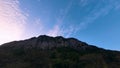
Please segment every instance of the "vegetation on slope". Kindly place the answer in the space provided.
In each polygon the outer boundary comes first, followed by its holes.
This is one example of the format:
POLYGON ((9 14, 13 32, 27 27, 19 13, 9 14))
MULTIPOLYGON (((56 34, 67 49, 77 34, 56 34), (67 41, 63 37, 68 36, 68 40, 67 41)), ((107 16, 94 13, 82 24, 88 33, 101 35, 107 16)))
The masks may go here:
POLYGON ((29 49, 20 48, 14 49, 7 48, 5 49, 0 49, 0 68, 120 68, 120 53, 118 52, 103 50, 99 49, 95 51, 91 50, 89 50, 79 51, 69 47, 58 47, 60 48, 56 48, 48 50, 43 50, 35 48, 29 49))

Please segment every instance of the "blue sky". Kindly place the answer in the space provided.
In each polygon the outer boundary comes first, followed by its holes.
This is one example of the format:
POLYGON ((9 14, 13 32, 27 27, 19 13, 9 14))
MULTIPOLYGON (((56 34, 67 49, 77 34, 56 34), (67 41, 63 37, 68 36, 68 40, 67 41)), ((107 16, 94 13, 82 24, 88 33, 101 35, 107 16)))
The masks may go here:
POLYGON ((24 39, 29 38, 35 36, 43 35, 44 34, 52 36, 58 36, 60 35, 66 37, 74 37, 80 40, 88 43, 94 45, 107 49, 118 50, 120 50, 119 42, 120 42, 120 18, 120 0, 13 0, 8 0, 4 1, 0 0, 0 2, 4 8, 0 7, 0 11, 4 11, 2 12, 0 12, 0 15, 1 15, 0 19, 1 19, 0 22, 3 22, 0 26, 3 26, 8 25, 6 29, 6 27, 0 27, 1 28, 0 32, 3 33, 4 36, 0 36, 0 37, 4 39, 6 41, 2 41, 1 43, 4 42, 8 41, 24 39), (10 33, 12 35, 13 31, 16 34, 12 36, 5 38, 3 37, 5 36, 9 36, 10 33), (6 14, 6 13, 10 13, 12 14, 11 17, 6 14), (13 26, 14 28, 10 30, 10 29, 7 28, 12 28, 9 26, 13 26), (6 23, 6 16, 8 21, 6 23), (3 30, 6 30, 6 32, 3 32, 3 30), (8 23, 12 23, 12 24, 8 24, 8 23), (15 25, 11 25, 13 24, 17 24, 15 25), (5 14, 3 15, 2 16, 1 14, 5 14), (10 11, 5 11, 8 10, 10 11))

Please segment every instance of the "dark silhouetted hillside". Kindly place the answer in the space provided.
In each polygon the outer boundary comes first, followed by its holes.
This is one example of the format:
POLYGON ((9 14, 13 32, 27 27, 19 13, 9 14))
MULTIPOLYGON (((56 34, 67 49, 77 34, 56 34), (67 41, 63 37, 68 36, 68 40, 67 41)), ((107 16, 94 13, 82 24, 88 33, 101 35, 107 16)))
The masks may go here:
POLYGON ((100 48, 97 47, 78 40, 74 38, 64 38, 60 36, 56 37, 51 37, 44 35, 38 37, 34 37, 30 39, 20 41, 16 41, 4 44, 0 46, 0 68, 120 68, 120 52, 118 51, 107 50, 100 48))

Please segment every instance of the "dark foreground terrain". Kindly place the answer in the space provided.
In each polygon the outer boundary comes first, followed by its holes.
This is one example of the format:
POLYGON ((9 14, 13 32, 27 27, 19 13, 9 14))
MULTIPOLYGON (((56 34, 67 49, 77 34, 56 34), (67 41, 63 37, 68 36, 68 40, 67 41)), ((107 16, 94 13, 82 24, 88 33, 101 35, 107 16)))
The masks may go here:
POLYGON ((88 43, 82 42, 74 38, 64 38, 60 36, 58 37, 51 37, 43 35, 36 38, 36 37, 29 39, 20 41, 16 41, 4 44, 0 46, 0 68, 120 68, 120 53, 119 51, 115 51, 107 50, 91 45, 86 44, 88 43))

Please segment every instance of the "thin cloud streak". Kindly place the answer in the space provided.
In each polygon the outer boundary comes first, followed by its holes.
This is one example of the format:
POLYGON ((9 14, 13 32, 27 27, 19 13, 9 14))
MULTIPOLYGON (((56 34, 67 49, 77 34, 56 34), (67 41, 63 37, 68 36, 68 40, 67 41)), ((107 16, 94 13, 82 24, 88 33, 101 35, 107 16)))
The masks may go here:
POLYGON ((60 31, 61 31, 58 25, 56 25, 56 27, 55 25, 53 29, 49 31, 47 35, 55 37, 56 36, 58 36, 62 34, 60 31))
POLYGON ((19 7, 19 1, 17 0, 0 0, 0 6, 1 4, 0 9, 0 44, 1 44, 15 40, 17 40, 21 39, 22 35, 24 31, 27 18, 22 12, 19 7))
POLYGON ((73 4, 73 0, 71 0, 68 4, 64 10, 63 15, 58 16, 56 25, 52 28, 54 29, 49 30, 47 34, 47 35, 54 36, 59 36, 62 35, 63 37, 66 32, 66 30, 63 30, 62 25, 62 24, 70 10, 73 4))
MULTIPOLYGON (((96 6, 96 9, 92 10, 90 14, 84 18, 82 22, 80 22, 80 24, 76 27, 72 27, 70 30, 69 28, 70 32, 68 31, 69 32, 68 35, 69 36, 73 35, 79 31, 83 29, 88 28, 86 27, 90 25, 89 24, 95 23, 93 22, 101 16, 104 16, 108 14, 109 14, 110 10, 114 9, 112 8, 116 9, 117 7, 118 10, 120 5, 118 4, 120 1, 113 1, 115 2, 110 2, 112 3, 108 4, 102 8, 98 8, 101 10, 96 10, 98 9, 96 6), (72 31, 74 32, 70 33, 72 29, 72 31), (115 6, 116 8, 114 8, 115 6)), ((112 1, 113 0, 111 0, 111 1, 112 1)), ((107 2, 108 2, 108 1, 107 0, 107 2)))
MULTIPOLYGON (((107 1, 103 1, 105 0, 102 1, 103 3, 106 2, 108 3, 103 7, 101 8, 97 6, 96 5, 95 9, 94 9, 80 22, 81 23, 75 26, 72 25, 68 26, 66 27, 68 28, 63 28, 60 26, 67 15, 72 5, 72 3, 68 5, 68 8, 66 8, 66 12, 62 18, 61 16, 61 20, 60 18, 58 22, 61 24, 54 25, 56 26, 51 30, 50 31, 49 35, 55 36, 60 35, 62 35, 66 37, 69 37, 76 34, 77 32, 84 29, 88 27, 89 25, 90 24, 95 23, 93 22, 101 16, 104 16, 108 14, 109 14, 110 11, 114 9, 115 11, 115 9, 119 10, 120 8, 120 4, 119 6, 120 1, 112 1, 114 0, 107 1)), ((86 4, 89 4, 88 0, 80 0, 81 6, 84 7, 88 5, 86 4)))
MULTIPOLYGON (((93 22, 99 18, 99 17, 104 16, 108 14, 109 14, 110 11, 116 8, 117 9, 119 9, 119 5, 120 6, 118 1, 108 0, 110 1, 103 0, 99 1, 101 2, 99 3, 95 6, 94 5, 94 9, 91 10, 88 15, 87 15, 83 18, 81 22, 78 22, 80 23, 76 25, 70 24, 70 25, 66 27, 63 23, 66 18, 66 17, 69 13, 69 10, 70 12, 72 5, 73 7, 74 1, 75 0, 73 0, 69 1, 69 2, 65 9, 59 10, 62 11, 62 14, 59 15, 58 13, 59 16, 56 17, 57 22, 56 23, 52 29, 48 30, 48 32, 43 32, 43 31, 45 28, 44 24, 42 22, 38 22, 40 23, 39 27, 37 27, 36 27, 38 31, 38 28, 39 28, 41 29, 37 32, 40 34, 44 34, 52 36, 57 36, 61 35, 67 37, 73 36, 80 31, 87 28, 89 25, 90 24, 95 23, 93 22), (104 3, 104 6, 102 7, 101 8, 101 3, 104 3), (38 32, 40 31, 41 33, 38 32)), ((94 0, 91 1, 87 0, 79 0, 80 8, 84 8, 87 7, 92 4, 93 1, 94 3, 94 0)), ((38 26, 37 21, 40 21, 38 20, 34 22, 37 22, 34 24, 37 24, 38 26)))
POLYGON ((38 19, 35 19, 35 21, 31 27, 33 27, 33 31, 30 32, 34 33, 32 32, 36 33, 33 35, 39 35, 44 33, 43 29, 46 27, 43 27, 44 25, 40 18, 36 18, 38 19))
POLYGON ((79 3, 81 7, 85 7, 88 3, 88 1, 86 0, 80 0, 80 3, 79 3))

